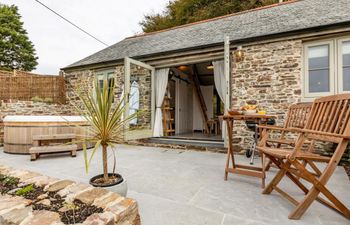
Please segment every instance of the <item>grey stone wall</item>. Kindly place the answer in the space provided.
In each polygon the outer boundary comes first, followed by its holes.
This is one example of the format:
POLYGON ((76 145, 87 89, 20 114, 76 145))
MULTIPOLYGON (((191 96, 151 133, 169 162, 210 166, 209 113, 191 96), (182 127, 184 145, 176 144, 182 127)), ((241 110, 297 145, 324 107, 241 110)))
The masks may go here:
MULTIPOLYGON (((151 120, 151 75, 150 71, 142 68, 132 64, 131 69, 131 82, 135 80, 139 84, 140 100, 140 104, 139 109, 143 111, 138 117, 138 124, 133 128, 148 128, 152 125, 150 124, 151 120)), ((64 74, 66 81, 67 99, 68 103, 78 105, 79 101, 77 96, 75 92, 79 89, 83 89, 85 91, 91 91, 94 86, 95 76, 94 77, 95 72, 91 70, 83 70, 81 71, 72 72, 64 74)), ((117 66, 113 68, 116 88, 114 94, 115 102, 118 102, 123 97, 124 81, 124 66, 117 66)))
MULTIPOLYGON (((301 101, 301 73, 302 51, 302 44, 301 40, 289 40, 243 47, 244 59, 238 62, 233 59, 232 70, 232 87, 231 92, 232 96, 231 103, 233 107, 239 107, 245 105, 248 100, 256 100, 260 108, 266 110, 268 114, 274 114, 278 116, 277 121, 278 125, 282 125, 290 104, 296 103, 301 101)), ((245 123, 240 121, 235 123, 235 130, 234 132, 237 151, 248 148, 252 141, 253 132, 247 131, 245 123)))
POLYGON ((94 78, 93 73, 89 70, 80 70, 82 71, 78 71, 67 74, 64 74, 65 79, 66 83, 66 89, 67 103, 70 104, 79 104, 79 99, 77 95, 78 90, 79 91, 88 91, 92 90, 93 86, 94 78))

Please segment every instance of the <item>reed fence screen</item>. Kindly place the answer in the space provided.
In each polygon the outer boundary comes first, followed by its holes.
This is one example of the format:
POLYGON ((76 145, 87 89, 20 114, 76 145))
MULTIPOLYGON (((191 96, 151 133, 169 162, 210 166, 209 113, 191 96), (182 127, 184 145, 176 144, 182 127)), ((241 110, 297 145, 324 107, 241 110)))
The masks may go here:
POLYGON ((60 103, 64 104, 66 102, 65 87, 65 82, 63 76, 45 75, 40 75, 26 72, 18 71, 10 72, 4 71, 0 71, 0 100, 7 101, 12 100, 35 101, 40 101, 50 103, 60 103))

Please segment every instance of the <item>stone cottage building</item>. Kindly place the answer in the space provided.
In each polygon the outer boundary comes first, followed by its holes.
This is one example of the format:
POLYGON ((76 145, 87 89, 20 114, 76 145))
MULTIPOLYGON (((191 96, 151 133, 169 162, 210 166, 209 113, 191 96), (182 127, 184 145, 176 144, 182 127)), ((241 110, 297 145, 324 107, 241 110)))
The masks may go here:
MULTIPOLYGON (((133 87, 137 87, 137 110, 142 108, 145 112, 134 125, 139 128, 139 132, 134 134, 133 138, 158 137, 164 135, 163 130, 170 124, 168 138, 205 129, 206 124, 202 124, 206 113, 207 120, 212 120, 229 108, 245 105, 248 101, 255 100, 259 108, 264 109, 270 114, 278 115, 278 123, 282 122, 290 104, 305 101, 311 101, 316 97, 346 92, 350 91, 350 0, 327 1, 323 0, 292 0, 286 2, 185 25, 161 31, 134 36, 123 40, 62 69, 65 77, 70 84, 67 88, 69 97, 73 97, 71 86, 75 85, 93 87, 99 81, 106 79, 114 82, 117 88, 116 98, 120 98, 123 93, 130 97, 133 87), (174 112, 169 112, 172 122, 167 124, 164 120, 164 99, 168 99, 174 112), (196 90, 196 85, 200 91, 196 90)), ((245 130, 245 125, 241 124, 235 141, 241 146, 246 146, 251 139, 251 133, 245 130)), ((222 141, 217 133, 214 139, 202 141, 222 141)), ((203 140, 193 135, 186 139, 203 140)))

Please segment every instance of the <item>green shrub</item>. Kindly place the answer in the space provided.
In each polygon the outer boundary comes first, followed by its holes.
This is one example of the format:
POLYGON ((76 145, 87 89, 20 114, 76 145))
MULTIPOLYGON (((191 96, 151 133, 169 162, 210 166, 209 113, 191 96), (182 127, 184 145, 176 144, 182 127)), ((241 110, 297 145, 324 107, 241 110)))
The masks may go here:
POLYGON ((11 176, 0 174, 0 182, 4 185, 16 185, 19 181, 19 179, 11 176))

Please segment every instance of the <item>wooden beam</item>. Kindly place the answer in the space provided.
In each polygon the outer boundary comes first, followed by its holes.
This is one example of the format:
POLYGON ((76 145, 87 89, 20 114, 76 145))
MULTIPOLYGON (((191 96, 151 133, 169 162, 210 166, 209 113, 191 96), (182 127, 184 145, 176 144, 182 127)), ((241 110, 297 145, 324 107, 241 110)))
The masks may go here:
POLYGON ((208 133, 210 132, 209 127, 208 120, 207 109, 204 98, 201 91, 200 84, 198 76, 198 73, 196 65, 192 65, 193 73, 191 77, 192 77, 193 83, 197 98, 199 101, 201 109, 203 121, 205 125, 205 129, 207 132, 208 133))

